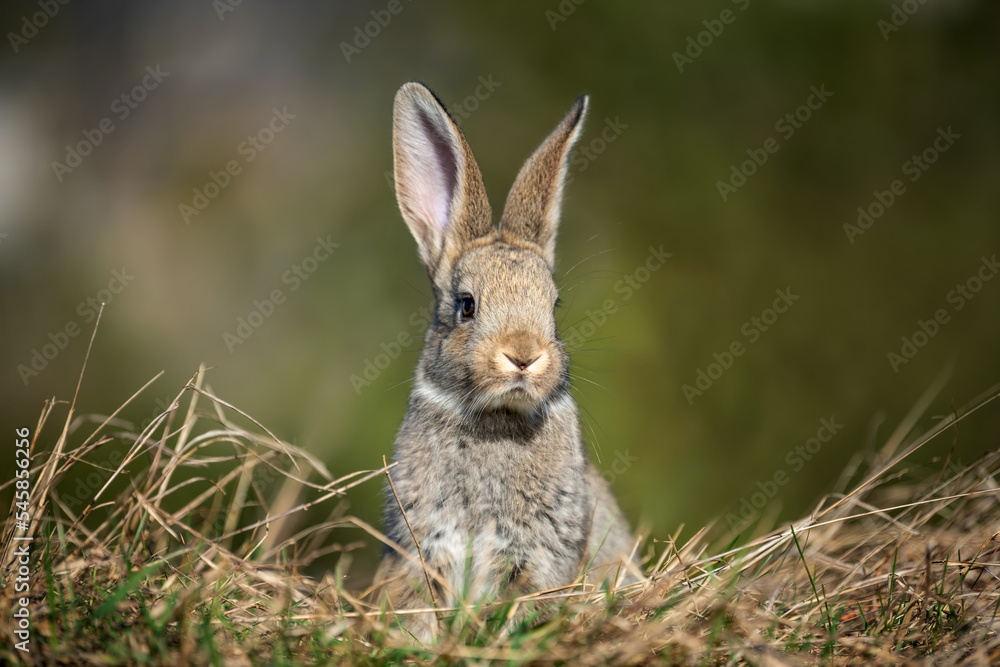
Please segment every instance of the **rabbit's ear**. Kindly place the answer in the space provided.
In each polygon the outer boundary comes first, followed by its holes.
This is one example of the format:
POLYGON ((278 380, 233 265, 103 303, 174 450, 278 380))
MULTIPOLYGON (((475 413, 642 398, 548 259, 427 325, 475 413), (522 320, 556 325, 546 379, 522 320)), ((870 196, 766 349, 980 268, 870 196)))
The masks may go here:
POLYGON ((563 189, 569 154, 580 133, 588 105, 588 97, 582 94, 561 122, 523 166, 508 196, 500 223, 500 234, 502 239, 508 241, 527 241, 538 246, 550 267, 554 267, 555 241, 560 214, 563 189))
POLYGON ((393 145, 396 195, 402 215, 419 246, 420 256, 433 280, 445 256, 455 260, 465 245, 479 237, 496 234, 481 174, 463 135, 443 106, 428 88, 418 83, 407 83, 402 86, 395 97, 393 145))

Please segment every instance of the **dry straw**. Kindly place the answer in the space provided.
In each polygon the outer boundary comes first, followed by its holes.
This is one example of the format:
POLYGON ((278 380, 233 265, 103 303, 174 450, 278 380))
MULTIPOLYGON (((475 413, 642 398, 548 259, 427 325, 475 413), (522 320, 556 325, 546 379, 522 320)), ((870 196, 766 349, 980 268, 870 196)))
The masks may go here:
POLYGON ((843 477, 858 480, 851 489, 821 498, 810 515, 741 544, 717 545, 719 532, 706 527, 679 545, 679 534, 649 543, 641 581, 614 591, 596 585, 584 573, 574 585, 513 600, 424 609, 438 612, 443 637, 433 646, 417 646, 394 623, 394 614, 357 588, 344 584, 351 553, 367 538, 394 546, 377 529, 345 512, 342 500, 360 483, 378 484, 392 466, 334 477, 317 458, 281 440, 243 412, 212 394, 201 368, 165 411, 140 432, 118 416, 156 377, 108 417, 77 417, 74 397, 58 435, 51 425, 58 403, 47 401, 31 434, 32 565, 30 579, 31 653, 17 652, 10 617, 20 595, 14 593, 13 511, 3 529, 0 659, 35 664, 386 664, 483 663, 494 661, 578 664, 743 663, 901 664, 924 660, 940 663, 997 664, 1000 660, 998 617, 1000 563, 998 453, 991 450, 969 465, 957 466, 948 458, 934 471, 909 462, 913 452, 939 439, 944 450, 962 422, 1000 396, 996 388, 916 439, 910 433, 939 388, 934 386, 864 468, 859 460, 843 477), (342 552, 336 571, 316 580, 303 571, 331 552, 342 552), (72 498, 71 480, 97 471, 102 483, 83 498, 72 498), (128 450, 118 467, 103 466, 105 449, 124 440, 128 450), (524 606, 540 610, 518 627, 503 622, 524 606))

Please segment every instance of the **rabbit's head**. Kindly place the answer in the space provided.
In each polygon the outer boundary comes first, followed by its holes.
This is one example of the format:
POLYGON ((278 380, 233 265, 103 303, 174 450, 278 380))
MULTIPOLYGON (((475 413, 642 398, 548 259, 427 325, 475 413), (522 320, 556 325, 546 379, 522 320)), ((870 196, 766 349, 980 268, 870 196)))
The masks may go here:
POLYGON ((396 95, 394 109, 394 162, 397 199, 404 219, 417 242, 420 256, 431 280, 436 301, 435 320, 427 331, 424 352, 417 370, 416 391, 425 398, 464 415, 503 409, 532 414, 567 396, 569 384, 567 356, 558 337, 555 314, 558 292, 553 277, 555 241, 568 155, 579 134, 587 106, 587 97, 580 97, 562 121, 523 166, 508 197, 499 225, 495 227, 479 169, 460 129, 434 95, 423 85, 407 82, 396 95))

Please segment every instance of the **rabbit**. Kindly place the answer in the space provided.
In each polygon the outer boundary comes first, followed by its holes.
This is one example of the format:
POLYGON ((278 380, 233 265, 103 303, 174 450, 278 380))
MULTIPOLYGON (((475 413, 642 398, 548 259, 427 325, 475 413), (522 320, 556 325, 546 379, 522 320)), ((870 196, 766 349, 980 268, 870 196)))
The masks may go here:
POLYGON ((376 575, 376 587, 394 609, 425 609, 425 613, 398 616, 407 630, 423 640, 435 636, 435 617, 427 609, 569 586, 589 567, 605 566, 598 578, 621 580, 631 562, 632 534, 609 487, 588 458, 570 385, 568 356, 558 336, 555 313, 559 293, 554 280, 555 242, 569 153, 580 134, 589 99, 582 95, 555 129, 520 169, 496 228, 479 169, 461 130, 434 94, 420 83, 405 83, 394 97, 393 140, 396 197, 403 219, 417 242, 420 257, 430 279, 435 300, 434 320, 427 331, 405 417, 395 440, 391 483, 386 482, 385 535, 399 548, 387 548, 376 575))

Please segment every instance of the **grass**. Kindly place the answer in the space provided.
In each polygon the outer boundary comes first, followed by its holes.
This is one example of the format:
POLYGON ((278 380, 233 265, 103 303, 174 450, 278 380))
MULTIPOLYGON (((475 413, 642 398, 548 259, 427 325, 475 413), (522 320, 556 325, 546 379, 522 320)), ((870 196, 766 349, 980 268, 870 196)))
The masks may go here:
POLYGON ((1 615, 8 620, 26 594, 30 619, 30 653, 19 652, 13 623, 0 626, 0 660, 30 664, 273 665, 336 664, 484 664, 488 662, 591 665, 678 664, 899 664, 925 660, 941 663, 995 664, 1000 661, 1000 502, 1000 454, 992 450, 970 465, 958 466, 949 458, 935 471, 908 462, 912 453, 932 440, 957 433, 958 423, 1000 396, 995 390, 966 410, 946 418, 926 435, 914 438, 909 433, 931 398, 924 399, 875 456, 845 473, 844 491, 823 497, 807 517, 749 539, 726 537, 722 528, 703 528, 681 545, 678 534, 647 544, 643 581, 612 591, 583 580, 570 587, 503 603, 439 609, 444 636, 436 645, 415 645, 397 628, 392 614, 374 605, 346 579, 359 534, 385 541, 377 529, 346 513, 342 501, 354 485, 381 483, 389 466, 334 478, 319 460, 278 438, 243 412, 212 394, 201 368, 165 412, 140 431, 117 416, 77 417, 74 398, 60 429, 50 424, 64 404, 48 401, 31 433, 29 593, 13 593, 17 571, 14 511, 3 526, 1 615), (549 605, 549 612, 507 629, 502 621, 533 600, 549 605), (337 569, 316 580, 304 573, 317 558, 340 551, 337 569), (106 466, 104 452, 124 440, 128 453, 106 466))

